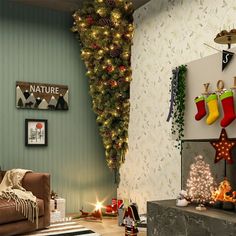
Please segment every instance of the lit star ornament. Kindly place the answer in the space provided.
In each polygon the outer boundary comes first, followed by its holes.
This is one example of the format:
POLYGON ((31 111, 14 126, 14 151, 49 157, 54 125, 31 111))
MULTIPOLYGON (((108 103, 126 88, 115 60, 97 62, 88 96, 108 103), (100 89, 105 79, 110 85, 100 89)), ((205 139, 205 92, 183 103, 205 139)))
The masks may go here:
POLYGON ((227 136, 226 130, 224 129, 222 129, 219 139, 220 140, 210 142, 212 146, 216 149, 215 162, 216 163, 222 159, 224 159, 230 164, 234 163, 233 162, 232 155, 232 151, 231 153, 232 148, 236 145, 236 141, 229 140, 227 136))

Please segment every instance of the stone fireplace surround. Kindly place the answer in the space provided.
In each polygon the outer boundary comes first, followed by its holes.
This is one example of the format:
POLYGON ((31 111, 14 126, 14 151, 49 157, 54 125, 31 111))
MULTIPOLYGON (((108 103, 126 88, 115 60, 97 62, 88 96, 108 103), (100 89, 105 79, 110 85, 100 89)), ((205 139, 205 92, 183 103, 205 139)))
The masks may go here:
POLYGON ((176 200, 164 200, 160 201, 153 201, 147 203, 147 235, 150 236, 232 236, 236 235, 236 212, 219 210, 220 209, 209 208, 205 211, 197 211, 194 205, 190 205, 186 207, 175 207, 176 200))
MULTIPOLYGON (((216 163, 214 163, 215 157, 215 150, 212 146, 208 141, 203 142, 197 141, 184 141, 183 144, 183 150, 181 160, 181 187, 182 189, 186 189, 186 184, 188 176, 189 178, 190 165, 195 162, 194 157, 198 155, 202 155, 204 157, 204 161, 210 165, 210 169, 218 187, 220 182, 224 180, 224 170, 225 164, 224 160, 222 160, 216 163)), ((234 163, 232 164, 227 164, 226 166, 226 170, 227 178, 231 184, 232 190, 236 192, 236 149, 235 146, 232 150, 233 159, 234 163)))
MULTIPOLYGON (((226 211, 219 209, 209 208, 205 211, 197 211, 194 205, 190 205, 187 207, 175 207, 176 200, 164 200, 162 201, 153 201, 147 203, 147 216, 148 236, 226 236, 232 236, 236 235, 236 211, 226 211)), ((217 184, 218 185, 224 178, 224 160, 214 164, 215 154, 215 150, 209 142, 193 141, 185 141, 183 144, 183 149, 181 163, 181 188, 186 190, 186 182, 189 175, 190 166, 194 161, 194 157, 201 154, 204 158, 205 162, 209 164, 214 178, 217 184)), ((233 190, 236 191, 236 147, 233 150, 233 156, 234 164, 230 165, 227 164, 226 171, 227 177, 231 184, 233 190)))

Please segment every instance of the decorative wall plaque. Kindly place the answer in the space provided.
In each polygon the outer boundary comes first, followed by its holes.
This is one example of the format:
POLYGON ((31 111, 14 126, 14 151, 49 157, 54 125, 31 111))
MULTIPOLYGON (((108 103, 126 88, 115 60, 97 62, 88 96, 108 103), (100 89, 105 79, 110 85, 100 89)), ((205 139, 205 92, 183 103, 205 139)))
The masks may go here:
POLYGON ((68 110, 68 86, 63 85, 47 84, 39 83, 21 82, 17 81, 16 84, 16 108, 32 109, 55 110, 68 110))

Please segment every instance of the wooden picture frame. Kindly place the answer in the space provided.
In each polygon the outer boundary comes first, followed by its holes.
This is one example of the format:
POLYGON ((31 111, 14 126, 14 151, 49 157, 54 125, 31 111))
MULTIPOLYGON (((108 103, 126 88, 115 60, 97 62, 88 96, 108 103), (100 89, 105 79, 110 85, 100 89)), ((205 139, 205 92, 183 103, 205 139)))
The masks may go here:
POLYGON ((41 119, 25 119, 25 146, 47 146, 48 144, 48 124, 47 120, 41 119))

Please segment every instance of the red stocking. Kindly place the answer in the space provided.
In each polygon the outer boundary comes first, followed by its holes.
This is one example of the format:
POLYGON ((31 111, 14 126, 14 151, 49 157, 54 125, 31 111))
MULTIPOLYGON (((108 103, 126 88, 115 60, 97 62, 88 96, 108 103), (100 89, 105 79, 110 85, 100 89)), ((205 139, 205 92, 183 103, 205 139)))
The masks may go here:
POLYGON ((236 117, 234 109, 233 91, 227 91, 220 95, 220 98, 222 105, 224 113, 224 117, 221 121, 220 123, 222 127, 227 127, 236 117))
POLYGON ((197 114, 195 116, 195 120, 199 121, 200 120, 206 115, 205 102, 205 100, 203 96, 199 96, 201 97, 194 98, 196 99, 194 100, 196 104, 197 108, 197 114))

